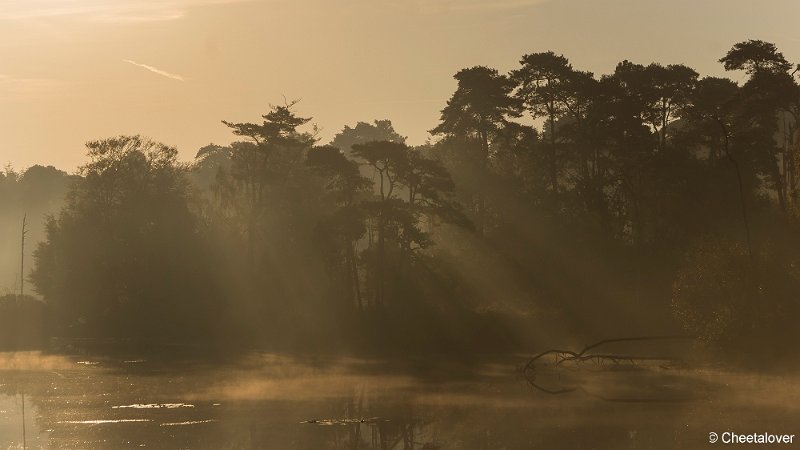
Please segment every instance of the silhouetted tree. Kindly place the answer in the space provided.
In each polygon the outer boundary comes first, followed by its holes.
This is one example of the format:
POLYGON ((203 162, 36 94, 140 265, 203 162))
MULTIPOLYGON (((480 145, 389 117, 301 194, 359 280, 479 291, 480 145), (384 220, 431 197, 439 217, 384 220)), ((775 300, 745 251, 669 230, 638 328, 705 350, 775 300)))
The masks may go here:
POLYGON ((521 68, 512 73, 512 77, 519 85, 516 95, 525 106, 527 110, 534 119, 545 117, 547 121, 547 136, 549 143, 549 164, 551 189, 554 194, 559 192, 559 158, 557 146, 558 139, 556 126, 556 122, 567 113, 567 87, 574 72, 568 60, 562 55, 557 55, 552 52, 526 54, 520 61, 521 68))
MULTIPOLYGON (((293 172, 293 168, 302 166, 306 151, 314 144, 314 138, 311 134, 298 131, 297 128, 309 122, 310 118, 297 117, 292 110, 294 103, 283 106, 274 106, 270 112, 264 115, 262 123, 234 123, 223 121, 238 136, 245 137, 249 140, 232 144, 230 151, 232 163, 230 173, 223 173, 220 183, 225 193, 224 202, 233 209, 232 214, 245 216, 248 256, 252 268, 257 262, 264 216, 267 208, 277 206, 269 204, 267 200, 268 190, 287 183, 293 172)), ((273 197, 276 201, 281 199, 273 197)))
POLYGON ((406 143, 406 138, 395 131, 391 121, 386 119, 382 120, 375 120, 372 124, 365 122, 358 122, 354 127, 346 126, 331 140, 331 145, 342 150, 347 157, 351 156, 352 146, 356 144, 362 144, 373 141, 386 141, 398 143, 406 143))
MULTIPOLYGON (((475 164, 480 175, 485 178, 491 154, 490 144, 511 118, 520 116, 520 103, 511 96, 515 84, 507 77, 488 67, 477 66, 459 71, 454 77, 459 82, 456 90, 441 113, 440 125, 431 130, 431 134, 446 136, 462 147, 466 157, 475 164)), ((474 207, 477 214, 477 228, 483 234, 487 213, 487 207, 484 193, 479 192, 474 207)))
POLYGON ((726 70, 743 70, 752 75, 761 71, 785 72, 792 67, 774 44, 760 40, 749 40, 735 44, 719 62, 723 63, 726 70))
MULTIPOLYGON (((222 146, 211 144, 200 149, 192 166, 178 163, 175 149, 137 136, 89 142, 89 161, 81 168, 63 210, 48 221, 46 239, 37 249, 33 283, 55 311, 62 331, 73 334, 173 336, 196 328, 211 331, 220 320, 233 320, 236 333, 272 342, 325 343, 349 340, 357 345, 467 343, 489 349, 519 340, 511 321, 545 334, 544 328, 613 333, 636 329, 683 327, 719 348, 742 349, 752 357, 764 345, 792 352, 781 340, 796 335, 786 317, 796 316, 798 217, 800 210, 800 94, 797 72, 772 43, 753 40, 736 44, 721 60, 727 70, 743 70, 749 78, 740 85, 726 78, 704 77, 685 65, 618 63, 611 74, 598 75, 575 69, 566 57, 552 52, 528 53, 508 75, 481 65, 456 72, 456 88, 431 133, 436 139, 422 146, 410 147, 387 119, 345 126, 328 145, 319 146, 309 119, 295 114, 294 103, 273 107, 255 123, 226 123, 238 141, 222 146)), ((71 178, 53 168, 35 167, 19 173, 8 168, 0 176, 0 211, 12 217, 30 202, 57 209, 56 194, 71 178)))
POLYGON ((794 77, 795 71, 790 73, 792 66, 774 44, 758 40, 751 40, 735 44, 721 60, 726 70, 742 70, 751 76, 743 87, 743 100, 746 104, 741 112, 745 116, 755 125, 752 130, 760 136, 759 149, 756 154, 762 171, 769 181, 776 194, 781 210, 788 213, 797 208, 792 205, 797 203, 798 191, 797 163, 800 149, 800 136, 797 126, 800 121, 800 87, 794 77), (780 139, 775 143, 775 135, 780 135, 780 139))
POLYGON ((36 289, 55 310, 61 332, 73 335, 177 338, 202 335, 208 331, 213 315, 213 289, 202 282, 207 279, 208 261, 189 206, 187 186, 184 177, 185 167, 177 161, 177 149, 137 136, 121 136, 87 143, 89 161, 79 169, 80 178, 70 192, 67 204, 58 215, 50 218, 47 224, 46 240, 39 245, 35 253, 36 266, 31 276, 36 289))
POLYGON ((372 181, 360 175, 358 164, 348 158, 335 146, 320 146, 308 151, 307 164, 315 169, 327 182, 325 188, 331 195, 333 201, 337 206, 321 224, 325 233, 332 236, 333 240, 339 244, 335 246, 337 255, 343 254, 344 280, 349 300, 354 300, 359 309, 364 309, 358 266, 357 243, 366 234, 365 213, 358 202, 360 197, 366 196, 367 189, 372 187, 372 181))

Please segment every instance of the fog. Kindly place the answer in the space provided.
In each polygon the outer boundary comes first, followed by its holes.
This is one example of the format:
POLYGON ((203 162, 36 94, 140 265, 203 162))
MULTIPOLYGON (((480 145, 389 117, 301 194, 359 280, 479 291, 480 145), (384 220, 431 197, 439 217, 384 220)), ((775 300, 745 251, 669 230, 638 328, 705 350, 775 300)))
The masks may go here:
MULTIPOLYGON (((505 360, 460 367, 456 377, 452 366, 403 364, 353 358, 320 358, 313 360, 262 353, 237 362, 197 363, 144 360, 132 363, 115 358, 91 358, 92 365, 78 364, 76 358, 62 358, 54 365, 52 358, 37 354, 25 355, 27 372, 6 373, 0 397, 0 444, 17 448, 21 426, 22 391, 26 394, 27 445, 31 448, 275 448, 299 449, 446 448, 653 448, 706 448, 709 431, 750 433, 761 430, 793 433, 798 398, 797 385, 789 376, 746 375, 715 370, 676 374, 682 380, 670 388, 683 391, 681 399, 651 403, 605 402, 582 393, 565 396, 537 396, 514 373, 505 360), (447 381, 438 377, 447 372, 447 381)), ((621 386, 636 375, 629 373, 590 382, 594 390, 607 380, 618 390, 644 389, 642 382, 621 386)), ((653 373, 638 373, 641 378, 653 373)))
POLYGON ((22 445, 59 448, 186 448, 690 448, 705 446, 713 432, 792 434, 797 395, 800 238, 800 87, 796 67, 772 42, 745 39, 718 56, 720 67, 743 81, 704 75, 686 65, 620 61, 609 74, 581 71, 580 62, 551 51, 523 54, 510 72, 484 66, 465 67, 454 74, 455 88, 423 145, 412 145, 390 119, 373 118, 343 126, 330 140, 322 138, 304 101, 287 99, 242 123, 220 116, 232 142, 202 146, 186 161, 177 148, 141 134, 98 137, 86 142, 84 162, 71 174, 51 166, 7 167, 0 179, 0 351, 4 446, 19 446, 15 420, 25 423, 22 445))
POLYGON ((3 295, 19 291, 21 281, 20 277, 22 221, 27 215, 28 245, 24 252, 29 265, 33 260, 32 256, 37 243, 45 239, 45 220, 47 215, 57 213, 63 205, 70 181, 68 174, 53 167, 34 166, 23 170, 15 168, 9 164, 0 177, 0 245, 4 250, 0 256, 0 291, 3 295))

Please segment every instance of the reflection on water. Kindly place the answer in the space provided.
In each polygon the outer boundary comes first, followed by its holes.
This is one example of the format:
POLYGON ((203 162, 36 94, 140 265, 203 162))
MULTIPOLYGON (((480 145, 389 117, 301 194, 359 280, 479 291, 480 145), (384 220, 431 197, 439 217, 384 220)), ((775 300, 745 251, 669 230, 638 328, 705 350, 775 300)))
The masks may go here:
POLYGON ((214 422, 217 421, 213 419, 210 419, 206 420, 197 420, 181 422, 169 423, 162 423, 161 426, 178 426, 193 425, 197 424, 214 422))
POLYGON ((93 425, 115 423, 142 422, 150 422, 150 419, 110 419, 106 420, 97 420, 65 421, 60 421, 56 423, 63 424, 84 424, 93 425))
MULTIPOLYGON (((11 395, 4 395, 0 393, 0 449, 11 449, 22 448, 23 436, 22 403, 24 398, 21 394, 11 395)), ((39 429, 35 420, 36 414, 35 409, 30 403, 30 397, 25 395, 25 440, 29 449, 47 448, 48 434, 47 430, 39 429)), ((4 384, 4 379, 0 377, 0 392, 6 392, 8 386, 4 384)))
POLYGON ((723 373, 717 371, 671 370, 660 373, 602 370, 590 390, 614 396, 621 390, 682 394, 673 401, 637 403, 613 402, 579 392, 555 397, 532 389, 514 369, 519 362, 513 359, 485 364, 455 365, 423 362, 402 364, 342 358, 292 358, 259 353, 233 362, 215 364, 193 361, 172 361, 168 363, 127 358, 90 360, 97 364, 83 364, 84 359, 26 354, 0 354, 0 449, 20 447, 22 437, 21 392, 26 392, 26 429, 28 448, 84 449, 89 448, 304 449, 569 449, 592 448, 627 449, 665 449, 706 448, 709 431, 799 433, 800 388, 792 377, 723 373))
POLYGON ((180 403, 167 403, 165 404, 142 404, 124 405, 112 406, 112 409, 124 409, 128 408, 133 409, 143 409, 166 408, 170 409, 175 408, 193 408, 195 405, 180 403))

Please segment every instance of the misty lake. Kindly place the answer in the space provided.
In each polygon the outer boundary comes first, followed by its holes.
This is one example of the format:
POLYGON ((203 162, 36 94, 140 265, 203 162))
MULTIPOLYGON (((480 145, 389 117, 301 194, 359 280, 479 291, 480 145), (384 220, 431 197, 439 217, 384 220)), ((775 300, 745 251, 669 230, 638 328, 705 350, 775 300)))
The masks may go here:
POLYGON ((533 389, 517 371, 524 357, 495 358, 481 363, 402 362, 348 358, 301 357, 262 353, 213 362, 189 359, 101 358, 83 355, 70 357, 31 353, 0 353, 0 449, 22 448, 24 394, 26 448, 85 449, 105 448, 224 449, 489 449, 676 449, 709 448, 708 432, 773 433, 800 434, 800 388, 795 378, 694 369, 599 370, 590 387, 565 395, 550 395, 533 389))

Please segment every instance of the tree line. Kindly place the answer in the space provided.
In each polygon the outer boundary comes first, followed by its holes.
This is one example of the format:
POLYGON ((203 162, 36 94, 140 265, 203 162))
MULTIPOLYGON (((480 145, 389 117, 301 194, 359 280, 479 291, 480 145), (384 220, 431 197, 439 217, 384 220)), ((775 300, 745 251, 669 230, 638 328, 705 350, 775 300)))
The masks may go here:
POLYGON ((456 86, 426 144, 412 147, 387 119, 345 127, 330 143, 322 145, 309 118, 299 114, 296 103, 274 106, 255 123, 224 122, 237 140, 231 144, 203 146, 192 163, 179 162, 175 148, 135 135, 88 142, 88 161, 79 170, 61 211, 49 218, 30 279, 52 310, 55 334, 192 340, 207 337, 296 344, 493 349, 519 348, 553 332, 604 337, 641 329, 686 330, 728 355, 788 355, 798 332, 790 321, 800 311, 797 245, 800 181, 800 90, 795 67, 769 42, 751 40, 736 44, 720 60, 726 70, 746 73, 743 84, 721 77, 703 77, 686 65, 619 63, 613 73, 600 76, 574 68, 565 56, 550 52, 526 54, 509 74, 479 65, 455 73, 456 86))

